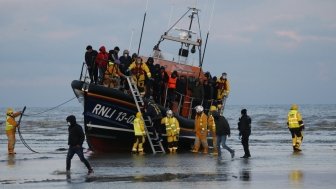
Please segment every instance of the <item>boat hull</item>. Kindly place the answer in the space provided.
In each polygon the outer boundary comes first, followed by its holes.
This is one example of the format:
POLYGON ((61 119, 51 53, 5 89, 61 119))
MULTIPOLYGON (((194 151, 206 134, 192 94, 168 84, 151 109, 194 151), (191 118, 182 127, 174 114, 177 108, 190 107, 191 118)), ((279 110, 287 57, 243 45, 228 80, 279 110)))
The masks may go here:
MULTIPOLYGON (((103 86, 89 84, 82 81, 74 80, 71 84, 75 94, 80 102, 83 104, 84 110, 84 122, 85 132, 89 146, 93 151, 112 152, 130 152, 134 141, 134 132, 132 124, 136 113, 138 111, 132 96, 115 89, 107 88, 103 86)), ((195 137, 193 130, 193 120, 182 118, 184 117, 177 116, 181 128, 179 142, 179 150, 190 150, 193 145, 195 137)), ((151 152, 151 148, 148 141, 145 144, 145 151, 151 152)), ((165 132, 163 135, 163 145, 167 147, 166 137, 165 132)), ((163 115, 165 110, 161 107, 163 115)), ((153 133, 149 131, 150 134, 153 133)))

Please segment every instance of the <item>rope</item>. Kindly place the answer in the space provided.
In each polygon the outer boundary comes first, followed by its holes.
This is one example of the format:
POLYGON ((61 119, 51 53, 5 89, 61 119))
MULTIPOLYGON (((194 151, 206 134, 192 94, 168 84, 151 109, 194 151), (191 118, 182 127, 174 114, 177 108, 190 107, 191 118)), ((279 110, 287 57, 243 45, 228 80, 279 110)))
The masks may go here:
POLYGON ((70 99, 54 107, 53 107, 41 112, 33 114, 24 114, 24 116, 34 116, 42 114, 55 109, 73 100, 77 98, 78 97, 74 97, 70 99))
MULTIPOLYGON (((22 136, 20 129, 20 126, 18 128, 18 130, 19 136, 21 141, 24 145, 26 148, 35 153, 39 153, 38 152, 32 149, 26 142, 22 136)), ((19 125, 20 125, 21 121, 23 115, 26 108, 26 106, 25 106, 22 111, 19 119, 18 124, 19 125)))
MULTIPOLYGON (((53 107, 41 112, 33 114, 24 114, 24 113, 26 109, 26 105, 23 109, 20 116, 18 123, 19 126, 21 122, 23 116, 34 116, 39 115, 46 112, 53 110, 77 98, 78 97, 74 97, 70 99, 54 107, 53 107)), ((20 130, 20 127, 18 127, 18 131, 21 142, 23 143, 26 148, 35 153, 40 153, 34 150, 28 145, 24 139, 20 130)))

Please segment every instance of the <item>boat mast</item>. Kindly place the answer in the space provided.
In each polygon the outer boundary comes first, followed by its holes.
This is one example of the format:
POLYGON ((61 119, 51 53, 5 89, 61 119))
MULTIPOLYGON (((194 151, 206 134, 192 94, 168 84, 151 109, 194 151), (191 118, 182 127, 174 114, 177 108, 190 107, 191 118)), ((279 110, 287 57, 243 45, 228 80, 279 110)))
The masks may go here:
POLYGON ((208 30, 206 38, 205 45, 203 50, 203 54, 202 59, 200 65, 200 67, 202 67, 204 59, 206 49, 209 36, 210 32, 211 25, 213 17, 213 16, 215 5, 216 0, 214 0, 211 13, 210 18, 208 30))
POLYGON ((140 38, 139 42, 138 51, 137 52, 139 56, 140 50, 142 39, 143 33, 145 21, 146 20, 146 16, 148 5, 148 1, 150 0, 147 0, 146 5, 144 16, 142 26, 140 38))

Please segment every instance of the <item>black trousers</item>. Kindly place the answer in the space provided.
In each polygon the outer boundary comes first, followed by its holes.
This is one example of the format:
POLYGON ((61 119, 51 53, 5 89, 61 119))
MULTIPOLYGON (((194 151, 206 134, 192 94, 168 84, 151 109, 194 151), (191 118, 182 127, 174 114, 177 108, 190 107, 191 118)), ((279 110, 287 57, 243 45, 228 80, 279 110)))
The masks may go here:
POLYGON ((244 154, 245 152, 244 156, 252 156, 250 155, 249 146, 249 135, 242 135, 241 142, 243 146, 244 150, 244 154))
POLYGON ((70 170, 71 166, 71 159, 73 158, 74 154, 77 154, 81 161, 84 163, 88 170, 91 170, 92 169, 90 164, 89 163, 85 158, 83 152, 83 148, 80 146, 69 146, 69 147, 66 159, 66 169, 67 171, 70 170))

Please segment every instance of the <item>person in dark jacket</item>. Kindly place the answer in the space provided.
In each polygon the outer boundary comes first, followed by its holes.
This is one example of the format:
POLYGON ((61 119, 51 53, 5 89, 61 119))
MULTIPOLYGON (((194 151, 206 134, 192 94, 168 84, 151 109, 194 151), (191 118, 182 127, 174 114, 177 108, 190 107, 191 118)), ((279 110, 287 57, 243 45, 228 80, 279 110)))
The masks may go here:
POLYGON ((68 128, 69 135, 68 138, 68 143, 69 147, 66 159, 66 171, 69 172, 71 167, 71 159, 73 158, 74 154, 77 154, 81 161, 84 163, 88 170, 88 174, 94 173, 93 172, 93 170, 90 164, 85 158, 83 152, 82 144, 83 144, 85 138, 84 133, 82 128, 78 123, 77 125, 76 119, 74 115, 71 115, 66 118, 69 127, 68 128))
POLYGON ((247 158, 251 157, 249 149, 249 137, 251 133, 251 118, 247 115, 247 111, 246 109, 242 109, 241 112, 241 117, 239 118, 238 127, 239 133, 239 137, 241 137, 241 142, 243 146, 245 155, 240 158, 247 158))
POLYGON ((150 117, 152 119, 153 125, 157 134, 158 134, 157 139, 158 140, 162 141, 162 137, 163 129, 164 128, 161 124, 162 114, 160 109, 156 103, 152 100, 148 100, 150 101, 145 102, 145 109, 146 113, 145 115, 150 117))
POLYGON ((219 159, 221 156, 221 150, 220 146, 222 145, 222 147, 230 152, 231 156, 231 158, 234 158, 235 152, 235 151, 226 145, 226 141, 227 137, 230 137, 231 133, 229 124, 227 120, 224 116, 220 116, 219 112, 217 111, 213 111, 212 113, 216 127, 217 144, 218 154, 219 159))
POLYGON ((88 45, 86 48, 85 59, 85 63, 86 63, 89 74, 90 79, 90 83, 94 83, 97 84, 98 78, 98 69, 96 65, 95 64, 95 60, 98 53, 95 49, 94 51, 91 45, 88 45))

